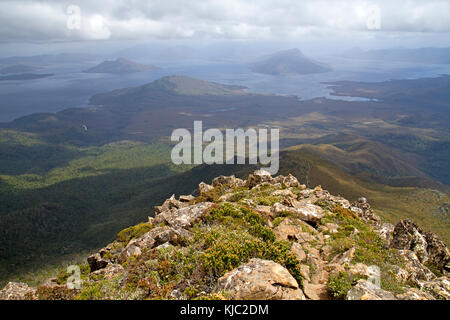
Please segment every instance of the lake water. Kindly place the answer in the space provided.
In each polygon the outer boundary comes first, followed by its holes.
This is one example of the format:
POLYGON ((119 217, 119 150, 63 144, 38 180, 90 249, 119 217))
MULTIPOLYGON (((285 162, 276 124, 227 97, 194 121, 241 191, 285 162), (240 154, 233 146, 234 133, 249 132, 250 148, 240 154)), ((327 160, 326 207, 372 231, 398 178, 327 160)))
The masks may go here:
POLYGON ((332 57, 322 57, 320 60, 333 66, 334 71, 326 73, 297 76, 272 76, 252 73, 246 64, 228 63, 216 63, 201 61, 163 62, 147 61, 162 68, 156 71, 120 75, 83 73, 82 71, 96 64, 95 63, 85 64, 54 65, 40 70, 40 73, 54 73, 53 77, 41 79, 24 81, 0 81, 0 122, 10 121, 21 116, 39 112, 54 112, 73 107, 87 107, 90 97, 95 94, 121 88, 141 85, 168 75, 185 75, 205 80, 228 84, 247 86, 249 91, 258 93, 292 95, 296 95, 301 99, 310 99, 321 97, 336 99, 357 101, 366 99, 355 97, 338 97, 332 95, 333 91, 332 87, 324 83, 344 80, 359 81, 384 81, 392 79, 409 79, 438 76, 442 74, 450 74, 450 65, 423 65, 419 64, 365 61, 357 61, 348 59, 332 57))

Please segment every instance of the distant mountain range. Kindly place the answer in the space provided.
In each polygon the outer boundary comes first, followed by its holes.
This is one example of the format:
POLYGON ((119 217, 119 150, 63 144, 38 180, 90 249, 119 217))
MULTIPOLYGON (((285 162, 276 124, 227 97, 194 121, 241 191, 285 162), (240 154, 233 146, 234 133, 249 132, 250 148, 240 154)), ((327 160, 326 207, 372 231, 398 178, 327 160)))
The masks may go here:
POLYGON ((307 74, 328 72, 332 70, 330 66, 313 60, 307 57, 298 49, 292 49, 290 50, 282 51, 278 52, 250 65, 250 69, 254 72, 272 75, 298 75, 307 74))
POLYGON ((11 74, 28 73, 36 71, 38 68, 33 66, 21 64, 17 64, 15 65, 7 66, 0 69, 0 74, 11 74))
POLYGON ((22 74, 12 74, 4 76, 0 76, 0 81, 19 80, 31 80, 45 78, 52 76, 54 75, 52 74, 40 74, 28 73, 24 73, 22 74))
MULTIPOLYGON (((163 94, 174 95, 185 95, 189 96, 206 95, 235 95, 245 93, 246 86, 228 85, 212 82, 204 81, 202 80, 180 75, 174 75, 161 78, 147 84, 140 86, 115 90, 111 92, 95 95, 90 101, 95 104, 104 99, 113 102, 119 102, 123 99, 135 99, 138 101, 145 101, 147 97, 150 97, 156 94, 160 96, 163 94)), ((100 102, 98 103, 102 104, 105 102, 100 102)))
POLYGON ((121 58, 111 61, 105 61, 96 66, 84 71, 84 72, 89 73, 129 73, 149 71, 157 70, 159 68, 151 65, 145 65, 134 62, 123 58, 121 58))
POLYGON ((392 49, 374 50, 364 51, 360 49, 354 49, 345 53, 345 56, 360 59, 393 61, 406 62, 420 63, 443 64, 450 64, 450 48, 436 48, 430 47, 428 48, 406 49, 402 48, 396 49, 392 49))
POLYGON ((3 65, 23 64, 40 65, 44 65, 58 63, 66 63, 85 62, 94 60, 99 58, 94 55, 78 53, 63 53, 59 54, 50 54, 30 56, 16 56, 4 58, 0 59, 0 64, 3 65))

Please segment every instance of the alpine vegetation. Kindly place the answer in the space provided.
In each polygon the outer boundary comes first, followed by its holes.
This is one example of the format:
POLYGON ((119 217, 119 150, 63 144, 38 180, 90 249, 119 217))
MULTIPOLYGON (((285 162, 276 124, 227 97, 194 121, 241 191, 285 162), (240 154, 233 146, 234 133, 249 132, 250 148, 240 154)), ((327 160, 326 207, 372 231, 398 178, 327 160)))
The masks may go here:
MULTIPOLYGON (((218 176, 209 184, 200 182, 197 195, 174 195, 154 208, 154 215, 144 222, 120 231, 114 241, 87 258, 87 263, 64 270, 55 278, 49 279, 37 287, 31 287, 24 283, 10 282, 0 292, 0 299, 44 299, 57 300, 72 299, 81 300, 104 299, 233 300, 323 300, 334 299, 357 300, 421 300, 450 299, 449 273, 450 255, 448 248, 435 234, 422 231, 418 225, 409 220, 401 220, 395 225, 383 221, 373 210, 364 196, 353 202, 339 196, 334 196, 319 186, 309 188, 292 175, 272 177, 267 171, 257 170, 245 180, 233 176, 218 176)), ((211 310, 190 308, 182 310, 182 314, 211 314, 211 310)))

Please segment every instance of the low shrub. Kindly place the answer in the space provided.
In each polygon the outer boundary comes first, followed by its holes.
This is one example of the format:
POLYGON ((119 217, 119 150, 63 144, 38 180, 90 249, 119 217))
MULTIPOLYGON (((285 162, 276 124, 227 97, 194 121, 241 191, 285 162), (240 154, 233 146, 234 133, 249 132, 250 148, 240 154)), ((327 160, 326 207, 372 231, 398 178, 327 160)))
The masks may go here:
POLYGON ((131 240, 139 237, 152 229, 153 227, 151 224, 147 223, 143 223, 136 225, 125 229, 119 232, 117 236, 117 240, 122 243, 127 243, 131 240))

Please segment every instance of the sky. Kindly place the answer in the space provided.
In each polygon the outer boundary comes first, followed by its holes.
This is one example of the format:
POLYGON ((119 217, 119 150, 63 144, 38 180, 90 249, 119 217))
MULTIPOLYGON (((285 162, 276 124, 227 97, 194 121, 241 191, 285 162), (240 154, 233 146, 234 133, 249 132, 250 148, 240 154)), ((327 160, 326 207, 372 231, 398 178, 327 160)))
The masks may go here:
POLYGON ((118 40, 185 39, 240 39, 248 40, 291 39, 354 34, 360 37, 375 37, 382 34, 392 37, 408 37, 417 33, 424 34, 450 33, 450 0, 444 0, 302 0, 122 0, 74 0, 70 1, 52 0, 1 0, 0 5, 0 42, 28 42, 118 40))

